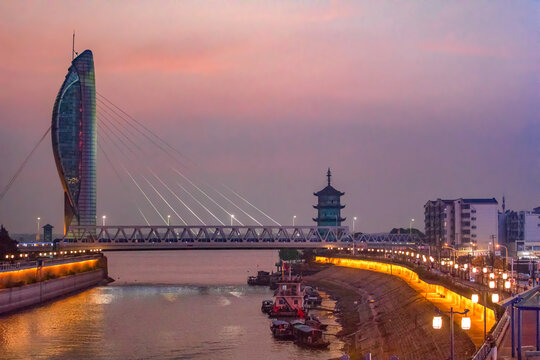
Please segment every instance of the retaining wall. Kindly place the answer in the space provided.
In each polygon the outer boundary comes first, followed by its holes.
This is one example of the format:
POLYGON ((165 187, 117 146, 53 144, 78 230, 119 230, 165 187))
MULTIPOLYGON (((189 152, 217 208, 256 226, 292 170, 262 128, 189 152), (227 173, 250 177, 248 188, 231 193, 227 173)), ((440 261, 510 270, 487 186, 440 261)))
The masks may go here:
MULTIPOLYGON (((420 293, 425 293, 426 299, 435 304, 444 311, 448 311, 452 307, 457 311, 470 310, 469 315, 472 321, 471 328, 469 334, 475 345, 480 346, 483 342, 483 332, 484 306, 478 303, 474 303, 468 298, 452 291, 441 285, 431 284, 420 279, 417 273, 403 266, 372 261, 341 258, 337 258, 321 257, 317 256, 316 261, 320 263, 329 263, 335 265, 374 271, 391 275, 398 277, 405 281, 410 287, 420 293)), ((488 331, 496 324, 495 313, 492 309, 486 308, 486 327, 488 331)), ((461 316, 455 316, 456 322, 460 321, 461 316)))

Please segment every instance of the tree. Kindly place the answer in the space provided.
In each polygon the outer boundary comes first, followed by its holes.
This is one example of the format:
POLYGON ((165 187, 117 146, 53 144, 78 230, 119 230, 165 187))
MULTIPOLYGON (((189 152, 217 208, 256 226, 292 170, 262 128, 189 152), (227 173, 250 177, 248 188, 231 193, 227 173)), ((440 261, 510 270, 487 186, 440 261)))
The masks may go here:
POLYGON ((279 250, 279 256, 282 261, 298 260, 300 257, 300 255, 297 249, 288 249, 284 248, 279 250))
POLYGON ((425 237, 424 236, 424 233, 423 233, 419 230, 415 228, 393 228, 390 232, 390 234, 407 234, 411 233, 411 234, 419 236, 421 238, 425 237))
POLYGON ((17 241, 14 240, 10 238, 8 231, 2 226, 4 225, 0 225, 0 256, 2 259, 5 258, 5 255, 10 254, 14 254, 18 252, 17 245, 17 241))

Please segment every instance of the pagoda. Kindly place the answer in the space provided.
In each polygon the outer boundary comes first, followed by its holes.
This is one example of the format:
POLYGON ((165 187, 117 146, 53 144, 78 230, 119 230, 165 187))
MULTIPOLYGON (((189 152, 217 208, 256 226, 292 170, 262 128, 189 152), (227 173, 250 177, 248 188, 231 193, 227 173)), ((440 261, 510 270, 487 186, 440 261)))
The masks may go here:
POLYGON ((340 197, 346 194, 337 190, 331 186, 331 172, 329 167, 327 174, 328 180, 328 184, 325 188, 313 194, 318 197, 318 203, 312 207, 318 210, 318 217, 313 219, 317 224, 317 226, 341 226, 341 223, 346 219, 341 217, 341 211, 345 206, 340 204, 340 197))

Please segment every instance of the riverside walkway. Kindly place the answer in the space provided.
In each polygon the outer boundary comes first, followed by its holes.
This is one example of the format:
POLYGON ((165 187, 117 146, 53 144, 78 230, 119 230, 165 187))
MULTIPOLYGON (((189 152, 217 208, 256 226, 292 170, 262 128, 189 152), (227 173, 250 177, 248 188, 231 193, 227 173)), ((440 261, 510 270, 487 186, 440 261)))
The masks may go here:
MULTIPOLYGON (((467 331, 469 336, 478 349, 484 342, 484 306, 478 303, 474 303, 468 298, 452 291, 441 285, 434 284, 430 284, 420 279, 417 273, 403 266, 373 261, 356 259, 329 257, 317 257, 316 261, 320 263, 328 263, 336 265, 379 272, 399 277, 407 283, 410 287, 423 296, 440 310, 447 313, 452 308, 456 311, 470 310, 468 315, 471 319, 471 329, 467 331)), ((486 309, 487 315, 486 320, 488 332, 495 324, 495 312, 490 308, 486 309)), ((462 315, 455 314, 454 319, 455 323, 460 327, 462 315)))

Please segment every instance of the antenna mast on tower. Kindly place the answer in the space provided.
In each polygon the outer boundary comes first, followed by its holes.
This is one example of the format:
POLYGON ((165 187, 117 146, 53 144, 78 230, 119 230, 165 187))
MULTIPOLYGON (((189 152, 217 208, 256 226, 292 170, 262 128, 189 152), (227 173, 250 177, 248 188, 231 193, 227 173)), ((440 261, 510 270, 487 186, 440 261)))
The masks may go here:
POLYGON ((72 60, 74 59, 75 53, 74 47, 75 37, 75 30, 73 31, 72 44, 72 60))

